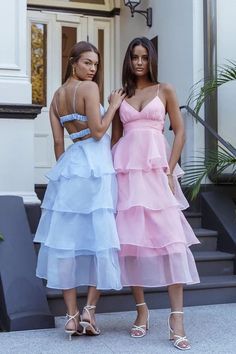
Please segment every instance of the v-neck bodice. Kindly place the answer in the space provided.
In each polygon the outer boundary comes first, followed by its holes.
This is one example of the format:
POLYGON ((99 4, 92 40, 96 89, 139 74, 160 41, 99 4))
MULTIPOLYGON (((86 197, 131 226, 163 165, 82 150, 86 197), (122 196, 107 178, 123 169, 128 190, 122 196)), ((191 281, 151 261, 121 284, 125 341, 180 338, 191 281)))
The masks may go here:
POLYGON ((147 128, 147 127, 155 129, 162 131, 164 127, 165 115, 165 109, 164 105, 160 99, 158 95, 157 95, 143 107, 141 111, 139 111, 136 109, 125 100, 124 99, 120 107, 120 117, 123 124, 125 132, 130 129, 137 128, 135 129, 143 128, 147 128))

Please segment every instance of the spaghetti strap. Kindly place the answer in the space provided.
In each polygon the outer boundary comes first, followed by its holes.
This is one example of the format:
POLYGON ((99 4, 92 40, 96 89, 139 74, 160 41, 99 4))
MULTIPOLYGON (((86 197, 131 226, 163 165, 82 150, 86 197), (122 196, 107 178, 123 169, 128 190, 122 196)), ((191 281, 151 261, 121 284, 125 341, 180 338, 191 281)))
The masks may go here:
POLYGON ((75 103, 76 99, 76 92, 78 88, 81 83, 81 81, 76 85, 73 98, 73 112, 76 113, 76 107, 75 105, 76 101, 75 103))
POLYGON ((157 93, 156 91, 158 97, 159 93, 160 82, 157 86, 157 93))

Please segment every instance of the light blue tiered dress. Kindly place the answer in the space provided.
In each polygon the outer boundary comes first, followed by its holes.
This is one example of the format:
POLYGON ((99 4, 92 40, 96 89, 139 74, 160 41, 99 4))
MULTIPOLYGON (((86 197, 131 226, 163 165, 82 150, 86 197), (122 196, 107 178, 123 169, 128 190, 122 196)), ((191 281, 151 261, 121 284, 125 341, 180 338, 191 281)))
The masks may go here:
MULTIPOLYGON (((69 289, 84 285, 94 286, 98 289, 113 289, 117 290, 121 288, 118 252, 120 248, 114 216, 117 198, 117 187, 110 149, 110 136, 106 133, 100 141, 90 138, 73 143, 58 160, 55 166, 47 175, 49 181, 42 205, 42 214, 35 237, 34 242, 41 243, 38 260, 36 275, 41 278, 47 279, 48 288, 69 289)), ((87 121, 87 117, 74 113, 60 118, 61 124, 74 120, 87 121)), ((89 133, 89 129, 85 129, 79 132, 70 135, 71 139, 85 136, 89 133)))

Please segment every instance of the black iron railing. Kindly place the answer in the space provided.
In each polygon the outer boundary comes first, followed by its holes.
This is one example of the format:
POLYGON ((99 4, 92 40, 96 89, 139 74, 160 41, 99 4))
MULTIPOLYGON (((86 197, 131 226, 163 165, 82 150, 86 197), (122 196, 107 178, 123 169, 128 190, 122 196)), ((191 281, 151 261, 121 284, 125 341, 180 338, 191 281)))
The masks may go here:
POLYGON ((201 118, 188 106, 180 106, 180 109, 185 109, 199 122, 213 135, 223 146, 235 156, 236 156, 236 149, 228 142, 223 139, 210 125, 201 118))
MULTIPOLYGON (((205 130, 206 130, 229 151, 232 155, 236 157, 236 148, 228 142, 223 139, 211 126, 194 112, 190 107, 186 105, 187 106, 180 106, 180 110, 184 109, 201 124, 204 126, 205 130)), ((222 175, 217 177, 217 183, 232 183, 232 174, 228 173, 222 173, 222 175)), ((210 175, 208 176, 211 181, 215 182, 215 180, 214 176, 210 175)))

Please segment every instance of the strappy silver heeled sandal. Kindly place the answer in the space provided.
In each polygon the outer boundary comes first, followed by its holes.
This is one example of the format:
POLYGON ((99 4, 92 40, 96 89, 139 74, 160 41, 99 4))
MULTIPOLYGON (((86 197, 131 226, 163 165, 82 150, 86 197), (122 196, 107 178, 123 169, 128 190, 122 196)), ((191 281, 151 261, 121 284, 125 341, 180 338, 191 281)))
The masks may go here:
MULTIPOLYGON (((67 320, 65 324, 65 333, 69 335, 69 340, 72 340, 72 336, 79 335, 83 334, 78 331, 78 324, 79 322, 77 321, 76 316, 80 315, 79 314, 79 310, 75 315, 71 315, 67 314, 66 315, 67 320), (67 324, 71 321, 73 321, 75 326, 75 329, 68 329, 66 328, 67 324)), ((78 320, 80 319, 79 317, 78 320)))
MULTIPOLYGON (((148 310, 148 315, 147 317, 146 324, 142 325, 133 325, 131 329, 131 337, 136 338, 141 338, 145 336, 147 331, 148 329, 149 331, 149 312, 148 310)), ((137 307, 141 306, 146 305, 145 301, 144 303, 136 304, 136 308, 137 307)))
POLYGON ((187 350, 191 349, 191 345, 190 345, 186 336, 182 336, 175 334, 173 329, 171 328, 170 323, 170 318, 172 314, 182 314, 185 312, 179 311, 171 311, 168 317, 168 323, 169 335, 169 339, 173 341, 173 345, 180 350, 187 350), (187 344, 184 346, 179 345, 182 343, 184 342, 187 344))
POLYGON ((92 320, 91 315, 89 311, 96 308, 96 306, 94 305, 86 305, 83 310, 84 311, 88 314, 89 318, 89 320, 83 320, 83 316, 82 314, 82 318, 80 322, 81 327, 83 327, 83 334, 92 335, 98 335, 100 334, 100 330, 94 325, 92 324, 92 320))

